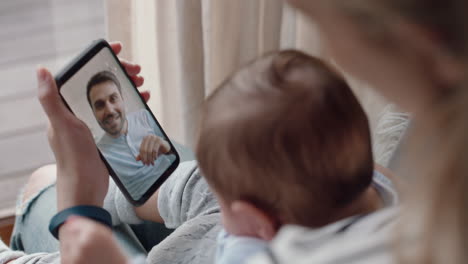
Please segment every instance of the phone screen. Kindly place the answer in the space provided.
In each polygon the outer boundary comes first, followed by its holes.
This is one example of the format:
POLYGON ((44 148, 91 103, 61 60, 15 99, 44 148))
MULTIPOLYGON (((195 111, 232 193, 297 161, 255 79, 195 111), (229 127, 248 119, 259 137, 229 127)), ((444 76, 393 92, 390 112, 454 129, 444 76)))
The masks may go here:
POLYGON ((159 179, 164 174, 178 162, 178 157, 174 148, 138 93, 132 82, 128 79, 109 47, 103 47, 67 80, 61 84, 60 93, 74 114, 86 124, 92 132, 96 145, 118 179, 120 187, 123 187, 132 200, 139 201, 159 179))

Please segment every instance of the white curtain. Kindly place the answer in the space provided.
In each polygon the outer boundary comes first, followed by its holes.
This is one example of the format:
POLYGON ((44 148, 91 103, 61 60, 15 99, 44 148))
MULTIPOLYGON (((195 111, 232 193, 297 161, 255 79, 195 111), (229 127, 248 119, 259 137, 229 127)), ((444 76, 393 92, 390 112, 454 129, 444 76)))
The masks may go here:
MULTIPOLYGON (((296 48, 324 58, 326 51, 321 45, 317 30, 312 22, 285 4, 284 0, 107 0, 108 39, 122 41, 125 45, 123 56, 142 65, 145 82, 145 88, 151 90, 152 96, 149 104, 166 131, 173 139, 192 147, 196 139, 198 123, 200 116, 200 108, 205 98, 232 72, 247 62, 264 53, 270 51, 288 48, 296 48)), ((356 81, 352 80, 354 89, 370 116, 371 126, 375 127, 380 112, 385 104, 383 100, 356 81)))

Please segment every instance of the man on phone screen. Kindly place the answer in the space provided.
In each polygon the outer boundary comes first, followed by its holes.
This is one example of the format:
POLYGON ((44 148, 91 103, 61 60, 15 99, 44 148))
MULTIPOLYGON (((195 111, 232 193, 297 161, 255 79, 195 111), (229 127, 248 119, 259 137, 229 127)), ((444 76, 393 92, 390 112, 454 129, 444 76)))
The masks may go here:
POLYGON ((162 134, 151 115, 145 108, 126 114, 120 83, 115 75, 109 71, 102 71, 91 77, 87 85, 87 98, 98 123, 105 133, 96 144, 134 200, 139 199, 148 189, 167 169, 175 159, 175 155, 171 153, 170 143, 163 139, 162 134))

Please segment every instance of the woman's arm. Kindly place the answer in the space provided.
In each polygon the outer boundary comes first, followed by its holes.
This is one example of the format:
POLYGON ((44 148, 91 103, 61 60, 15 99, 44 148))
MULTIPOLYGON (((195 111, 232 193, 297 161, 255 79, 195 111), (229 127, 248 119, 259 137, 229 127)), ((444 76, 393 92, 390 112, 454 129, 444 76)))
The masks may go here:
POLYGON ((142 219, 149 221, 157 222, 160 223, 164 223, 164 219, 161 216, 159 212, 158 205, 158 198, 159 190, 157 190, 147 202, 143 205, 139 207, 135 207, 135 211, 137 216, 142 219))

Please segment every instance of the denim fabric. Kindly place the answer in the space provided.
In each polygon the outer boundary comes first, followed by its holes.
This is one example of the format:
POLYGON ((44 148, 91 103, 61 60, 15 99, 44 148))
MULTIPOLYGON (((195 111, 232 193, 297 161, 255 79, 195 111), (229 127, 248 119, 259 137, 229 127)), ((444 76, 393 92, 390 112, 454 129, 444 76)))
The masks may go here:
POLYGON ((45 188, 30 200, 23 205, 18 204, 18 206, 14 229, 11 240, 11 249, 24 251, 25 253, 50 252, 58 251, 58 241, 49 233, 48 228, 49 221, 56 212, 56 197, 55 186, 52 185, 45 188))

